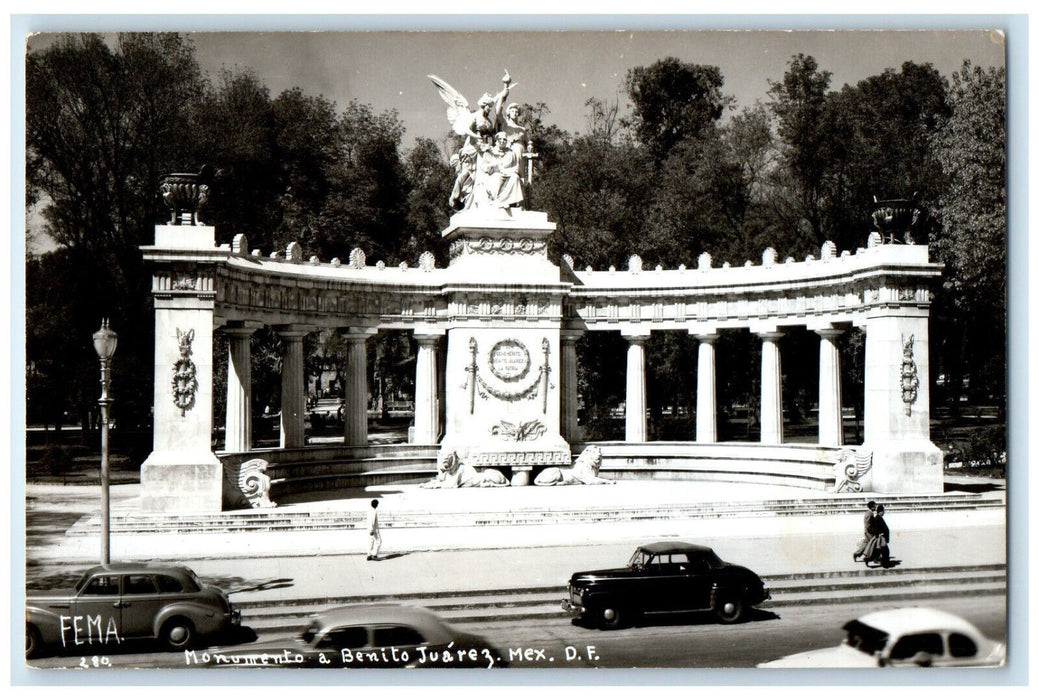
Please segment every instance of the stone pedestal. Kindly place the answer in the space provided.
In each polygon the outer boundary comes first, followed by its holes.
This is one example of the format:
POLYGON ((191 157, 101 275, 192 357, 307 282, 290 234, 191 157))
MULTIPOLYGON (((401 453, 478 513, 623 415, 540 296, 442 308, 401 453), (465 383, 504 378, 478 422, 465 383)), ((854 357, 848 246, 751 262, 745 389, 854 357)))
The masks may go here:
POLYGON ((565 288, 560 282, 560 270, 547 259, 547 237, 555 228, 544 213, 514 210, 471 210, 455 215, 444 235, 450 243, 450 267, 457 272, 458 283, 452 286, 450 307, 455 320, 447 332, 445 432, 440 454, 454 451, 468 465, 501 469, 518 486, 530 481, 530 471, 545 466, 570 466, 571 449, 561 433, 561 383, 568 380, 561 370, 561 301, 565 288))
POLYGON ((215 229, 204 226, 157 226, 156 245, 143 249, 153 259, 160 259, 169 264, 153 276, 155 319, 153 450, 141 467, 141 507, 143 511, 177 513, 220 511, 222 506, 223 467, 212 451, 214 291, 213 267, 197 260, 200 252, 215 263, 224 251, 215 247, 215 229))
POLYGON ((929 432, 929 389, 928 322, 925 310, 902 309, 876 310, 866 321, 864 435, 864 450, 872 452, 871 489, 881 493, 940 493, 944 488, 941 450, 931 442, 929 432))

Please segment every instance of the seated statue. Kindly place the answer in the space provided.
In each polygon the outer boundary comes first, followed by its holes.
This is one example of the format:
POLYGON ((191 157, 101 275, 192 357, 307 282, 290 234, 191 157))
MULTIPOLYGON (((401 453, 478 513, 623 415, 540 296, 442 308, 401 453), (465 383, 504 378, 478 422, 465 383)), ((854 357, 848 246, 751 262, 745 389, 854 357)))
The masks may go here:
POLYGON ((455 451, 446 454, 438 466, 438 475, 431 480, 421 485, 422 488, 438 489, 451 488, 482 487, 501 487, 510 485, 508 481, 500 471, 493 469, 486 469, 479 471, 469 465, 464 464, 455 451))
POLYGON ((591 444, 576 459, 572 468, 563 469, 556 467, 545 468, 534 480, 535 485, 543 486, 583 484, 587 485, 612 484, 616 482, 598 476, 602 461, 601 449, 597 446, 591 444))

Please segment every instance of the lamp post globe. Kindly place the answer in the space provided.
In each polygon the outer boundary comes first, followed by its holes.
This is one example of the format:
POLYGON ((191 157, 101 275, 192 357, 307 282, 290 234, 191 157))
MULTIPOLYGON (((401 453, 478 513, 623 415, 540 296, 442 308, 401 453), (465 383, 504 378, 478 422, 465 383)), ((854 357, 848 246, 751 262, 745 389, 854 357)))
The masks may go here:
POLYGON ((117 334, 110 329, 108 319, 103 319, 101 327, 93 336, 94 347, 100 359, 101 367, 101 382, 102 392, 99 401, 101 412, 101 453, 100 482, 102 494, 102 507, 101 520, 102 540, 101 565, 110 564, 110 512, 109 435, 109 412, 112 401, 109 392, 111 359, 115 352, 118 340, 117 334))

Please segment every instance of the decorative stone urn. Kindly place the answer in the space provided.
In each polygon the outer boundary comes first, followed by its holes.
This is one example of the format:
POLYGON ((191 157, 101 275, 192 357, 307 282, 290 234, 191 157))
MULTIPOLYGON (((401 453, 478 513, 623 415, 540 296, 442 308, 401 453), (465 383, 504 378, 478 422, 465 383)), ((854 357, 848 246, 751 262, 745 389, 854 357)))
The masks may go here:
POLYGON ((170 225, 203 225, 199 213, 209 200, 210 191, 208 167, 204 166, 199 173, 171 173, 160 176, 160 190, 163 201, 171 211, 170 225))
POLYGON ((901 199, 879 200, 875 196, 871 216, 874 230, 882 234, 884 243, 903 243, 907 244, 924 243, 921 225, 925 214, 924 210, 918 206, 914 200, 901 199))

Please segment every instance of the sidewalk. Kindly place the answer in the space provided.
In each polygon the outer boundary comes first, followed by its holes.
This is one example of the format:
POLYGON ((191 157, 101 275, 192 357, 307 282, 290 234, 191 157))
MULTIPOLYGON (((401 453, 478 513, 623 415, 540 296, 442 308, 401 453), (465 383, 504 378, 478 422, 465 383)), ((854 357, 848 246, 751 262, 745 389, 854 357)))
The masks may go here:
MULTIPOLYGON (((691 482, 625 482, 611 486, 433 491, 407 487, 376 487, 349 498, 278 507, 278 515, 324 510, 364 514, 372 497, 380 498, 384 545, 381 561, 366 562, 367 535, 364 530, 140 535, 123 534, 112 539, 112 559, 178 559, 230 592, 236 602, 295 600, 564 586, 573 571, 623 566, 637 544, 670 538, 712 546, 723 559, 748 566, 763 576, 862 570, 849 556, 861 534, 862 518, 859 512, 809 516, 754 515, 745 517, 646 520, 503 527, 452 527, 450 513, 526 508, 535 502, 555 510, 579 507, 582 502, 599 508, 644 502, 655 504, 820 497, 828 494, 746 484, 691 482), (439 528, 394 527, 394 512, 442 513, 446 522, 439 528)), ((893 556, 910 568, 1006 564, 1005 508, 992 508, 914 513, 888 508, 893 556)), ((39 564, 33 573, 76 570, 96 560, 100 545, 94 537, 66 537, 59 533, 34 535, 31 527, 26 558, 39 564)), ((97 512, 89 490, 77 495, 62 487, 29 487, 29 518, 76 520, 75 512, 97 512)), ((113 514, 135 511, 135 485, 113 488, 113 514)), ((858 493, 848 497, 862 504, 872 496, 858 493)))

